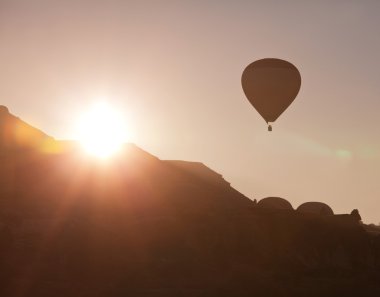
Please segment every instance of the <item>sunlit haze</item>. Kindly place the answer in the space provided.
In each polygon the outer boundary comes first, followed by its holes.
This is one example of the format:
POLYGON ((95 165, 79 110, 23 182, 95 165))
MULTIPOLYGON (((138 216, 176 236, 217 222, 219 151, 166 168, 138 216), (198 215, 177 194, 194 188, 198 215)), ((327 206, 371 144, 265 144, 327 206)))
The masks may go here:
POLYGON ((0 104, 7 106, 12 113, 58 139, 78 139, 76 120, 84 118, 80 137, 89 149, 101 154, 115 149, 123 136, 113 112, 119 113, 135 133, 126 139, 159 158, 202 162, 222 175, 236 189, 252 199, 259 199, 269 196, 280 196, 290 201, 294 208, 307 201, 322 201, 331 206, 335 213, 348 213, 357 208, 365 222, 380 223, 380 140, 379 135, 380 111, 380 1, 276 1, 272 0, 252 1, 169 1, 73 0, 63 1, 41 0, 0 0, 0 104), (250 62, 267 57, 279 58, 290 62, 298 68, 303 80, 298 97, 273 125, 273 132, 268 133, 266 123, 247 100, 241 86, 241 73, 250 62), (98 94, 105 94, 110 110, 94 106, 98 94))

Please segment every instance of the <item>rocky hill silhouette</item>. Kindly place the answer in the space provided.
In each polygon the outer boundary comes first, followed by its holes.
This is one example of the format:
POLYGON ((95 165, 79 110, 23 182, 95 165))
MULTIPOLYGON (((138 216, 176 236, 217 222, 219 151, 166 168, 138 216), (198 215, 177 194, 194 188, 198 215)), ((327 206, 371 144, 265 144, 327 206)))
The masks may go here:
MULTIPOLYGON (((10 114, 6 107, 0 107, 0 296, 10 297, 23 296, 49 297, 160 296, 375 296, 380 293, 380 238, 378 233, 368 230, 351 215, 322 215, 294 210, 291 206, 282 208, 261 207, 233 188, 222 176, 201 163, 194 162, 161 160, 132 144, 126 144, 121 154, 106 164, 85 157, 73 142, 59 142, 10 114)), ((265 205, 275 200, 267 198, 265 205)))

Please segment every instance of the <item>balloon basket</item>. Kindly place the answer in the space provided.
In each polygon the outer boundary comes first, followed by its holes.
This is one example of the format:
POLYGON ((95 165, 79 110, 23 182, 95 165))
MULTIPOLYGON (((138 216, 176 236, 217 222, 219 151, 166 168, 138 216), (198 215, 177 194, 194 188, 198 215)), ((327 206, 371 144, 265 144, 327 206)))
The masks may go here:
POLYGON ((272 130, 272 126, 270 125, 268 125, 268 131, 271 132, 272 130))

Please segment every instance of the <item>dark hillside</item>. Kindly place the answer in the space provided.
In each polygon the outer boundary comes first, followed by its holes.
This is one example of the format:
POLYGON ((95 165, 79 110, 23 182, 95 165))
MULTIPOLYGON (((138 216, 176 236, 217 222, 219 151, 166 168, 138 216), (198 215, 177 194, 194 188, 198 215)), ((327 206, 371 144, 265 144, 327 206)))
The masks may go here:
POLYGON ((298 212, 292 209, 277 209, 260 208, 252 201, 231 187, 224 178, 201 163, 161 160, 134 145, 126 145, 122 153, 109 163, 96 162, 80 153, 75 143, 56 143, 61 149, 53 153, 30 148, 20 150, 15 147, 1 150, 0 159, 0 296, 12 297, 21 296, 35 297, 158 296, 329 296, 376 296, 380 291, 379 279, 380 265, 378 236, 369 236, 363 227, 349 215, 337 216, 323 216, 298 212))

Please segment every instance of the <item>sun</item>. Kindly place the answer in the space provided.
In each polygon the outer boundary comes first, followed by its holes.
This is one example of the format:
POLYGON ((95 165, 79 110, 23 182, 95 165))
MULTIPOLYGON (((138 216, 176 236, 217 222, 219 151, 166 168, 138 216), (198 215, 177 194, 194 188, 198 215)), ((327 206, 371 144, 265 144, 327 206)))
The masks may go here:
POLYGON ((89 110, 82 115, 78 125, 78 137, 81 144, 87 153, 99 158, 107 158, 115 154, 121 149, 122 145, 127 139, 128 133, 125 121, 122 115, 118 110, 113 108, 106 102, 98 102, 92 106, 89 110))

